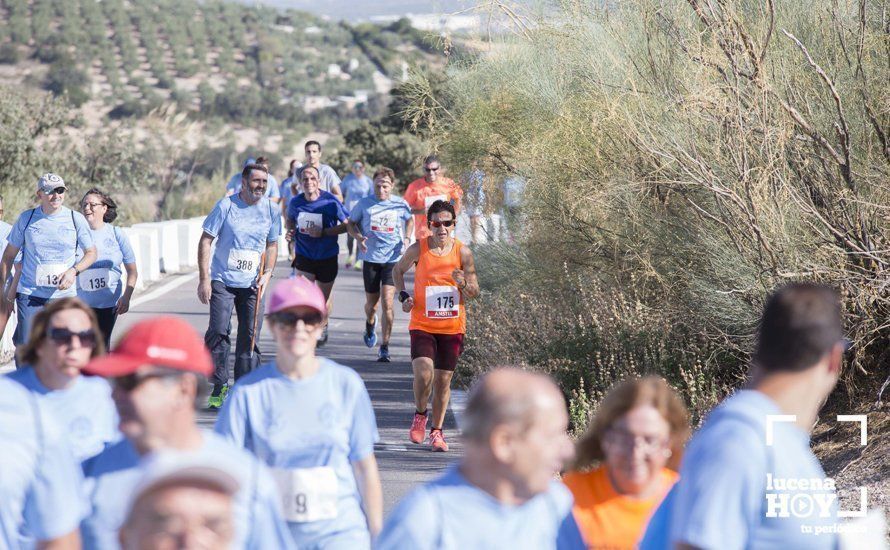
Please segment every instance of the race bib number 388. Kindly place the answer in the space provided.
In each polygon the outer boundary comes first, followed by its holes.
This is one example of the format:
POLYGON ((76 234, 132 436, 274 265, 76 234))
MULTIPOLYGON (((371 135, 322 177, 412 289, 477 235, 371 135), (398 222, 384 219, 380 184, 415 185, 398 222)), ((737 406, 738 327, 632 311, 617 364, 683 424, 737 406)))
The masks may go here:
POLYGON ((234 249, 229 251, 228 264, 228 270, 235 271, 251 274, 256 273, 259 268, 260 253, 252 250, 234 249))
POLYGON ((338 482, 335 471, 330 467, 316 467, 312 468, 286 469, 273 469, 272 472, 278 486, 283 503, 284 518, 288 521, 301 523, 333 519, 337 518, 338 482))
POLYGON ((453 286, 427 286, 425 291, 426 311, 426 317, 433 319, 447 319, 459 317, 459 309, 460 299, 459 290, 453 286))

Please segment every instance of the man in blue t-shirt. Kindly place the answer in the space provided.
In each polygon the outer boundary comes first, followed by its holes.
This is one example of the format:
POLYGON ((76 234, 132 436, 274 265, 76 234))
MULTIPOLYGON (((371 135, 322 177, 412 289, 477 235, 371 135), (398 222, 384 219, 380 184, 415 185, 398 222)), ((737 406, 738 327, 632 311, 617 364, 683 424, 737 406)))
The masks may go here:
POLYGON ((358 200, 350 212, 348 230, 357 243, 359 261, 363 262, 362 267, 366 300, 365 308, 366 322, 364 344, 372 349, 376 344, 377 304, 382 302, 381 344, 378 353, 378 362, 390 362, 389 345, 394 314, 393 305, 395 288, 392 273, 394 267, 410 243, 409 237, 413 232, 413 218, 409 205, 402 198, 391 195, 396 177, 391 169, 382 167, 373 175, 374 194, 358 200))
POLYGON ((250 164, 257 164, 265 166, 268 173, 268 184, 264 193, 264 196, 276 204, 281 200, 280 196, 280 187, 276 178, 271 174, 269 162, 267 158, 262 156, 255 159, 249 158, 242 164, 242 172, 234 173, 226 185, 226 197, 238 194, 241 190, 243 169, 250 164))
POLYGON ((508 368, 494 370, 478 381, 470 393, 463 420, 464 458, 435 480, 413 490, 390 515, 375 545, 378 550, 410 548, 414 550, 454 550, 468 548, 501 548, 538 550, 586 548, 572 514, 573 499, 568 489, 554 477, 574 455, 573 443, 567 433, 568 417, 562 393, 548 376, 508 368))
MULTIPOLYGON (((332 304, 332 290, 338 271, 338 258, 339 252, 338 235, 346 232, 348 215, 341 201, 332 194, 321 189, 318 169, 313 166, 304 166, 300 174, 302 193, 292 199, 289 205, 286 221, 288 236, 295 244, 295 258, 292 265, 296 273, 303 276, 316 283, 324 294, 330 312, 332 304)), ((329 337, 326 323, 318 345, 324 345, 329 337)))
POLYGON ((40 177, 37 183, 37 197, 40 202, 39 206, 25 211, 18 218, 11 231, 0 265, 0 281, 6 281, 17 256, 21 250, 22 274, 16 290, 17 326, 13 339, 17 347, 27 341, 33 316, 50 300, 77 295, 76 281, 78 276, 95 262, 97 254, 87 221, 81 213, 72 211, 62 205, 67 188, 62 178, 55 174, 47 173, 40 177), (83 251, 83 256, 77 261, 78 247, 83 251))
POLYGON ((110 378, 115 388, 113 396, 120 418, 120 429, 125 438, 83 464, 88 512, 80 525, 85 550, 116 550, 119 546, 118 532, 126 519, 128 503, 138 485, 148 461, 162 452, 176 452, 241 472, 246 482, 235 495, 235 548, 258 550, 269 548, 289 549, 295 547, 281 513, 278 492, 270 472, 253 456, 229 443, 221 437, 198 426, 194 406, 203 380, 213 369, 213 364, 201 338, 187 322, 175 316, 161 316, 138 322, 124 335, 112 353, 93 360, 84 371, 90 374, 110 378))
MULTIPOLYGON (((671 516, 668 543, 677 548, 727 549, 738 548, 787 548, 828 549, 837 547, 837 498, 833 480, 827 477, 809 446, 809 435, 822 405, 837 383, 846 346, 842 331, 842 308, 838 292, 829 287, 808 283, 792 283, 773 294, 765 304, 748 385, 718 406, 691 440, 685 452, 674 497, 667 505, 671 516)), ((647 533, 648 542, 655 538, 647 533)))
POLYGON ((202 304, 210 304, 210 317, 205 342, 213 357, 215 369, 212 379, 213 389, 208 403, 211 408, 220 408, 228 389, 228 359, 231 349, 230 335, 232 311, 235 310, 238 320, 234 372, 235 381, 258 365, 261 358, 256 344, 261 326, 263 305, 262 294, 272 276, 278 254, 278 241, 281 231, 281 221, 277 206, 264 196, 268 184, 266 167, 258 164, 246 165, 242 173, 242 185, 238 194, 220 200, 205 220, 198 250, 199 281, 198 296, 202 304), (211 262, 211 250, 214 239, 216 243, 211 262))
MULTIPOLYGON (((348 212, 351 212, 357 203, 363 198, 373 195, 373 181, 364 172, 364 166, 361 161, 355 160, 352 166, 352 170, 343 180, 341 184, 341 188, 344 194, 344 204, 348 212)), ((354 238, 350 232, 347 239, 347 248, 348 254, 345 267, 349 267, 353 266, 357 269, 361 269, 361 260, 357 260, 354 251, 354 238)))

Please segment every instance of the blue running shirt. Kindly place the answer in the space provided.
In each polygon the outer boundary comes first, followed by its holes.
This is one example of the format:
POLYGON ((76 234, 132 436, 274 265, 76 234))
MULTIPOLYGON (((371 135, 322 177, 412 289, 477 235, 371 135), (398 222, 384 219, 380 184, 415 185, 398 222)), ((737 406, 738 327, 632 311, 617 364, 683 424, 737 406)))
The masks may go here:
POLYGON ((248 288, 253 284, 259 273, 261 255, 265 252, 267 242, 277 242, 281 232, 281 218, 279 208, 269 200, 264 198, 252 205, 247 205, 237 194, 220 200, 204 221, 203 231, 217 239, 216 246, 211 264, 211 279, 235 288, 248 288))
POLYGON ((77 377, 69 388, 57 390, 51 390, 42 383, 33 367, 27 366, 6 375, 12 380, 17 382, 44 402, 67 437, 76 459, 81 462, 98 454, 109 444, 115 442, 122 437, 118 429, 119 417, 111 396, 111 388, 108 382, 102 378, 82 375, 77 377))
POLYGON ((287 216, 289 220, 293 220, 296 228, 295 239, 295 249, 297 255, 314 260, 321 260, 338 256, 339 252, 338 236, 311 237, 306 231, 306 227, 316 227, 320 226, 324 229, 336 226, 348 218, 348 214, 340 201, 332 194, 326 191, 321 191, 319 198, 314 201, 307 201, 303 193, 294 197, 288 205, 287 216))
MULTIPOLYGON (((135 255, 126 233, 107 223, 99 230, 90 230, 98 255, 97 260, 86 270, 79 275, 77 281, 77 296, 93 308, 110 308, 116 306, 125 289, 126 280, 123 276, 123 264, 135 264, 135 255)), ((82 249, 78 255, 78 261, 82 254, 82 249)))
POLYGON ((44 298, 72 297, 77 295, 77 286, 73 285, 64 291, 56 288, 63 273, 75 265, 78 248, 85 250, 94 246, 88 223, 82 214, 63 207, 56 213, 49 217, 38 207, 25 211, 19 216, 8 238, 8 242, 22 249, 23 270, 17 290, 21 294, 44 298))
POLYGON ((350 220, 359 224, 362 233, 366 238, 367 252, 358 251, 358 259, 374 263, 390 263, 398 261, 403 253, 403 241, 407 235, 405 231, 405 223, 412 218, 410 207, 401 197, 393 196, 387 201, 379 201, 374 195, 361 199, 352 210, 350 214, 350 220))
POLYGON ((374 411, 367 391, 361 378, 354 370, 320 357, 318 373, 306 379, 293 380, 283 375, 272 362, 241 378, 233 388, 217 419, 216 431, 251 452, 272 469, 281 493, 285 517, 298 548, 311 548, 348 542, 354 548, 370 547, 370 537, 352 464, 371 455, 379 438, 374 411))

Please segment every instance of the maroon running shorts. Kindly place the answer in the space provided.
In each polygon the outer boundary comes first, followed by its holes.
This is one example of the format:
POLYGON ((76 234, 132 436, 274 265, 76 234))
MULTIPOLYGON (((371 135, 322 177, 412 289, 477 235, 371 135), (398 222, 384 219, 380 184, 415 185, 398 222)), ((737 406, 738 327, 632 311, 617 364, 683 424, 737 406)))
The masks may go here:
POLYGON ((434 363, 434 368, 453 372, 456 368, 459 357, 464 349, 464 334, 434 334, 419 330, 410 330, 411 356, 412 360, 420 357, 431 358, 434 363))

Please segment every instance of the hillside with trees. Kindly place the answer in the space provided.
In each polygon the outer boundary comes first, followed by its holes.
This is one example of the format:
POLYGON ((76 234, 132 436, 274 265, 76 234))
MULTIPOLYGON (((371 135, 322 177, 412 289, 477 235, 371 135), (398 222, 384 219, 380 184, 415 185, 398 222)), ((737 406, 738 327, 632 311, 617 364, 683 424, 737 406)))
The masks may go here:
POLYGON ((14 211, 28 202, 35 174, 56 169, 77 189, 93 183, 115 191, 136 188, 148 193, 152 200, 124 208, 124 220, 202 213, 246 153, 262 152, 272 159, 274 172, 280 176, 290 157, 301 156, 301 143, 309 136, 323 139, 331 152, 344 143, 341 136, 387 115, 391 89, 406 77, 411 66, 443 67, 445 58, 432 47, 435 41, 403 20, 384 25, 331 22, 307 13, 221 1, 171 0, 0 0, 0 73, 3 122, 10 135, 0 148, 6 155, 0 163, 16 167, 0 181, 0 192, 7 197, 7 210, 14 211))

